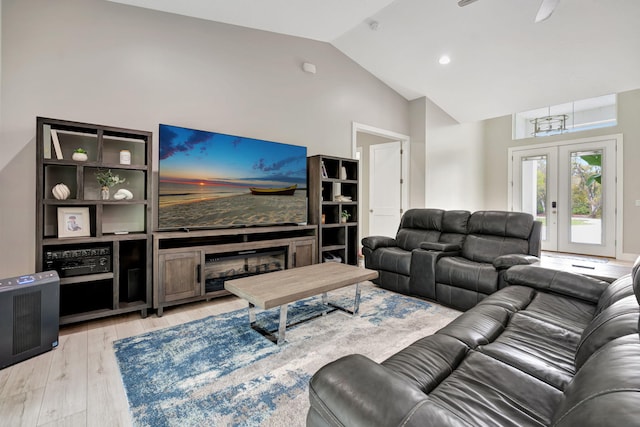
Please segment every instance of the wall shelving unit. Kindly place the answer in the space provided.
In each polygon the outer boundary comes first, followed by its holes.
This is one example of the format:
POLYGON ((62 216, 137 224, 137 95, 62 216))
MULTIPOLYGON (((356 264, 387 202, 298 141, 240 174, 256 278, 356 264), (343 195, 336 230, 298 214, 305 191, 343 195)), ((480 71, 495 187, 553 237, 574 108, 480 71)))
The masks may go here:
POLYGON ((322 155, 308 157, 309 215, 309 223, 318 225, 318 262, 338 261, 357 266, 358 260, 358 227, 359 223, 358 212, 358 169, 359 165, 358 160, 322 155), (341 218, 341 212, 346 212, 349 216, 346 221, 341 218))
POLYGON ((63 120, 38 117, 36 136, 37 171, 36 188, 36 271, 56 269, 61 277, 60 308, 61 324, 70 323, 139 310, 144 317, 152 303, 151 270, 152 263, 151 234, 151 132, 63 120), (108 168, 126 181, 110 189, 110 199, 102 200, 101 188, 96 179, 96 173, 108 168), (52 189, 61 182, 69 189, 69 197, 61 200, 53 196, 52 189), (114 200, 113 195, 121 188, 129 190, 134 196, 129 200, 114 200), (87 161, 72 160, 73 151, 78 148, 85 149, 87 161), (120 164, 120 155, 122 150, 130 152, 130 164, 120 164), (78 229, 67 224, 71 215, 77 217, 78 229))

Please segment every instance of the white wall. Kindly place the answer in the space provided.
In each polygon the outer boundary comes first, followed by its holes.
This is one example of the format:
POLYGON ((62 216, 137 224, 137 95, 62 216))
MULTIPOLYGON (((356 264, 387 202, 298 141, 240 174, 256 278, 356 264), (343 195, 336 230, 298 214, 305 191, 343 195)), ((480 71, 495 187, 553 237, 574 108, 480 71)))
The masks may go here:
POLYGON ((426 120, 426 106, 427 100, 425 96, 414 100, 410 102, 410 125, 411 127, 410 156, 409 162, 410 174, 409 203, 408 208, 420 208, 425 207, 425 181, 426 159, 426 135, 427 131, 426 120))
POLYGON ((445 209, 462 209, 472 211, 484 209, 484 199, 483 176, 484 172, 483 155, 483 122, 460 124, 427 98, 426 103, 426 192, 425 207, 445 209))
POLYGON ((0 107, 3 119, 0 131, 0 197, 2 216, 0 226, 0 276, 28 273, 34 269, 35 177, 35 119, 41 116, 154 131, 154 149, 157 154, 157 130, 159 122, 307 146, 309 155, 324 154, 349 157, 351 153, 351 127, 353 121, 409 135, 409 103, 329 44, 137 8, 100 0, 2 0, 2 89, 0 107), (317 64, 317 75, 304 73, 300 68, 303 61, 317 64))

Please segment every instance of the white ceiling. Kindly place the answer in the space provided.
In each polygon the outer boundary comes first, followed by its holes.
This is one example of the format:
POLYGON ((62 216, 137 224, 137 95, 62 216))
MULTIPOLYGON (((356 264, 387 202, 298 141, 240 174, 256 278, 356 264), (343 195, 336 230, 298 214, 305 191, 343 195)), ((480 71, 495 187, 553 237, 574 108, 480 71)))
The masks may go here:
MULTIPOLYGON (((329 42, 410 101, 425 95, 459 122, 470 122, 560 103, 640 88, 640 0, 561 0, 553 15, 541 24, 533 22, 541 0, 480 0, 462 8, 457 6, 457 0, 327 0, 320 1, 279 0, 110 0, 116 2, 258 29, 329 42), (442 53, 451 56, 451 63, 445 67, 437 63, 442 53), (376 31, 370 27, 371 20, 378 23, 376 31)), ((316 64, 320 73, 323 64, 316 64)))

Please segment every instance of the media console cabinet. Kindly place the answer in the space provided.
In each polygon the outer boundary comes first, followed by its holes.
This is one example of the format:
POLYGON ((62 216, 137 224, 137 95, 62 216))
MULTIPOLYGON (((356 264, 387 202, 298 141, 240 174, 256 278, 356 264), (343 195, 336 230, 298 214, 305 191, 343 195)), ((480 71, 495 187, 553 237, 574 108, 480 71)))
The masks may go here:
POLYGON ((212 230, 158 232, 153 233, 153 308, 157 310, 158 316, 162 316, 164 307, 229 295, 224 288, 224 281, 246 276, 314 264, 318 262, 317 241, 317 226, 313 225, 256 227, 212 230))

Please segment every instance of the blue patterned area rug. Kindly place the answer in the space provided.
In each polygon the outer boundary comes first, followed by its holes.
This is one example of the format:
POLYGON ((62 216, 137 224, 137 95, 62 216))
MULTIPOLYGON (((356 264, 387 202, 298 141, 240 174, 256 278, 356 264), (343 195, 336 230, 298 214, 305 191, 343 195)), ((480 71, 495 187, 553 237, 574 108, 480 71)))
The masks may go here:
MULTIPOLYGON (((140 335, 114 342, 114 349, 129 402, 132 419, 135 426, 303 426, 308 408, 308 383, 312 375, 322 366, 344 355, 354 353, 364 354, 379 362, 418 339, 434 332, 451 321, 459 312, 420 300, 386 291, 368 283, 361 286, 362 296, 359 315, 352 318, 338 311, 287 329, 285 345, 278 347, 249 327, 247 310, 243 309, 140 335)), ((320 298, 311 298, 289 306, 289 321, 295 321, 320 310, 320 298)), ((354 286, 329 294, 330 299, 346 306, 353 305, 354 286)), ((258 322, 272 330, 277 328, 278 309, 258 312, 258 322)))

